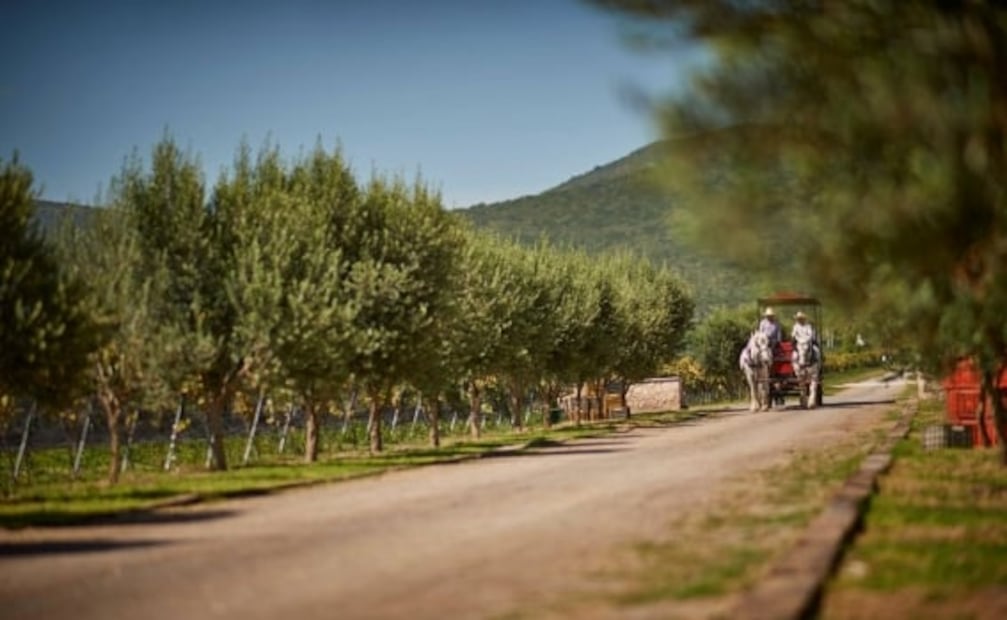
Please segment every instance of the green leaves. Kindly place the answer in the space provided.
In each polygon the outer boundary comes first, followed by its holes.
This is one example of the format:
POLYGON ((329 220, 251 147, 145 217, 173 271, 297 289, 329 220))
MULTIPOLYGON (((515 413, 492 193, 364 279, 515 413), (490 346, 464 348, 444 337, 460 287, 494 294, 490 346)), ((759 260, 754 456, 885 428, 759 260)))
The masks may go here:
MULTIPOLYGON (((241 145, 232 167, 207 191, 198 162, 166 138, 154 147, 149 168, 133 156, 112 184, 109 201, 86 230, 64 229, 58 258, 73 277, 88 284, 77 313, 93 327, 85 336, 74 331, 73 345, 83 347, 79 363, 90 362, 89 384, 105 408, 114 434, 125 408, 162 408, 181 391, 206 415, 216 468, 226 468, 222 447, 223 419, 237 394, 278 391, 298 402, 308 417, 307 460, 317 457, 319 417, 352 389, 371 401, 373 449, 380 450, 379 409, 396 390, 420 390, 427 399, 449 398, 463 387, 474 387, 474 395, 493 382, 512 396, 516 423, 529 390, 554 398, 560 386, 611 377, 640 378, 676 354, 691 313, 691 301, 675 277, 628 255, 600 261, 541 243, 531 249, 473 231, 441 207, 440 196, 423 182, 376 175, 360 186, 340 153, 321 148, 288 163, 269 144, 256 154, 241 145), (87 339, 103 333, 100 344, 87 339)), ((14 300, 8 310, 22 325, 45 319, 45 303, 14 300)), ((11 221, 28 222, 21 202, 2 213, 11 221)), ((5 273, 32 273, 27 263, 7 263, 5 273)), ((63 384, 41 380, 31 390, 66 389, 63 384)), ((47 340, 32 355, 51 347, 47 340)))
POLYGON ((32 396, 47 404, 62 404, 73 398, 82 386, 88 355, 102 343, 106 334, 87 312, 82 282, 70 276, 59 264, 53 252, 30 225, 36 195, 32 189, 32 175, 15 157, 11 162, 0 161, 0 223, 4 231, 0 247, 0 396, 32 396))
MULTIPOLYGON (((663 16, 675 19, 680 33, 715 52, 715 60, 698 71, 689 94, 667 102, 660 112, 667 135, 680 138, 667 171, 670 183, 683 192, 697 235, 718 252, 771 277, 779 289, 807 285, 830 299, 884 322, 935 361, 965 353, 979 353, 996 360, 1004 353, 1002 290, 1007 289, 1007 204, 1005 200, 1007 107, 1007 10, 997 3, 878 2, 859 0, 837 3, 742 3, 704 0, 661 3, 663 16)), ((640 13, 639 3, 601 2, 640 13)))

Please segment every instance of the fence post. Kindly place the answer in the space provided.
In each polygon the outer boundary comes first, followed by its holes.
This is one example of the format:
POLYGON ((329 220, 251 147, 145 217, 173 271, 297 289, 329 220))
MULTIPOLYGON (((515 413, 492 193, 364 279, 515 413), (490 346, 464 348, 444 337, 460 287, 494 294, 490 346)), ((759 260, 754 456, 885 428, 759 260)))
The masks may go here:
POLYGON ((73 465, 72 476, 76 479, 79 474, 82 457, 86 442, 91 420, 92 406, 89 401, 83 426, 77 447, 73 465))
POLYGON ((260 391, 258 401, 255 410, 252 423, 244 452, 242 465, 247 465, 249 461, 257 428, 263 408, 265 399, 264 391, 260 391))
POLYGON ((283 454, 294 410, 294 405, 292 403, 286 413, 284 425, 282 429, 278 445, 278 454, 283 454))
POLYGON ((349 403, 345 408, 343 422, 340 433, 341 435, 345 435, 347 429, 350 423, 357 405, 358 394, 356 389, 352 389, 351 395, 349 403))
POLYGON ((166 455, 163 471, 169 471, 174 464, 176 457, 176 453, 177 441, 181 419, 184 413, 185 394, 181 395, 172 427, 168 451, 166 455))
POLYGON ((37 412, 37 402, 33 401, 26 420, 17 456, 15 462, 13 472, 13 481, 16 482, 19 476, 21 468, 25 458, 30 430, 31 425, 37 412))
MULTIPOLYGON (((215 436, 210 429, 208 415, 204 408, 203 415, 204 430, 206 434, 208 443, 207 444, 204 465, 205 469, 211 469, 215 464, 213 448, 213 444, 215 440, 215 436)), ((223 412, 220 413, 223 417, 223 412)))
POLYGON ((422 403, 421 396, 418 396, 416 408, 415 408, 411 426, 411 430, 414 430, 418 422, 419 417, 422 411, 422 403))
POLYGON ((400 416, 401 404, 401 400, 394 410, 393 417, 390 430, 393 431, 395 430, 399 421, 400 416))

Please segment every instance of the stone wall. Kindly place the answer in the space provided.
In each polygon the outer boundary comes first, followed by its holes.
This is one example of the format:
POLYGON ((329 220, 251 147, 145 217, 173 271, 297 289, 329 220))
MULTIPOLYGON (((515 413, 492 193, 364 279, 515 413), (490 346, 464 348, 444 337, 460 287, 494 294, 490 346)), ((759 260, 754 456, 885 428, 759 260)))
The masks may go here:
POLYGON ((645 380, 631 385, 627 393, 627 405, 632 413, 641 413, 679 410, 682 406, 682 396, 681 383, 679 377, 660 377, 645 380))

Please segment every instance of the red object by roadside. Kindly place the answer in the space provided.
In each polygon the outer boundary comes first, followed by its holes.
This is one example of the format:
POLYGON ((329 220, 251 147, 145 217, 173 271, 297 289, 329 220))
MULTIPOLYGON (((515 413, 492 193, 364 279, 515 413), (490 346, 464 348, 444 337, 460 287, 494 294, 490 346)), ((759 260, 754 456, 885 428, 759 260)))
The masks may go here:
MULTIPOLYGON (((970 358, 960 359, 952 372, 941 382, 945 392, 947 417, 951 424, 967 426, 972 434, 974 446, 983 446, 983 440, 979 425, 978 414, 981 390, 981 375, 970 358)), ((992 400, 987 398, 985 425, 988 435, 995 446, 998 442, 992 400)), ((1000 370, 997 382, 997 394, 1003 404, 1007 407, 1007 365, 1000 370)))

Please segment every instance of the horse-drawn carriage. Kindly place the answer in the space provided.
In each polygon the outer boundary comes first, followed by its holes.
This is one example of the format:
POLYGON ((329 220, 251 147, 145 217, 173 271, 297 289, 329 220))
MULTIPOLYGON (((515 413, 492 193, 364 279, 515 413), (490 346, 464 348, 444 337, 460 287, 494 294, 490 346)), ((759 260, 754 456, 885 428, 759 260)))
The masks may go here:
POLYGON ((752 334, 739 359, 739 363, 749 385, 751 400, 751 410, 767 409, 775 404, 784 405, 786 395, 798 395, 802 409, 822 405, 821 381, 824 369, 824 360, 816 334, 821 327, 821 304, 817 299, 793 294, 778 294, 771 297, 757 299, 760 325, 752 334), (775 320, 777 315, 791 316, 797 324, 791 329, 775 320), (787 310, 776 313, 777 308, 787 310))
POLYGON ((768 308, 773 308, 777 315, 790 324, 781 324, 782 338, 773 351, 773 356, 768 375, 768 388, 770 403, 784 404, 786 396, 798 396, 801 407, 822 406, 822 378, 824 374, 824 359, 817 338, 809 341, 800 337, 791 338, 791 325, 799 313, 806 317, 817 334, 822 328, 821 304, 818 299, 791 293, 778 293, 770 297, 757 299, 760 318, 768 308))

